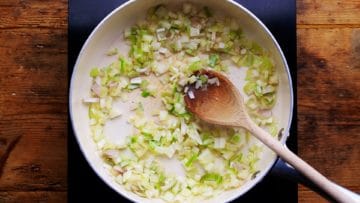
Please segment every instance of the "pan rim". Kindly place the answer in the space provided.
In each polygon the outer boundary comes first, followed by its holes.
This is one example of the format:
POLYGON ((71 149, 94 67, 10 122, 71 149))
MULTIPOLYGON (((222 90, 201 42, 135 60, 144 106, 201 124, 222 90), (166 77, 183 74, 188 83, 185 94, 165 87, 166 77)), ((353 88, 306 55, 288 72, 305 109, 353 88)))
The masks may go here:
MULTIPOLYGON (((81 50, 78 55, 72 72, 70 81, 69 90, 69 108, 70 120, 72 128, 73 133, 80 148, 80 150, 87 162, 98 177, 109 187, 117 193, 131 201, 135 200, 126 193, 120 192, 104 178, 102 176, 93 162, 91 162, 89 157, 80 141, 79 136, 74 127, 74 117, 73 106, 72 102, 73 94, 74 79, 79 67, 80 60, 90 42, 99 29, 116 13, 124 9, 131 4, 140 0, 129 0, 111 11, 106 17, 102 19, 100 23, 94 28, 82 46, 81 50)), ((289 113, 288 124, 284 130, 284 132, 280 142, 285 145, 287 139, 288 139, 290 127, 292 122, 293 114, 293 110, 294 100, 292 79, 290 73, 287 61, 281 48, 275 38, 269 30, 256 15, 243 6, 237 2, 233 0, 227 0, 223 2, 227 2, 231 4, 241 10, 247 15, 255 21, 266 33, 270 38, 273 44, 281 58, 282 65, 284 66, 288 81, 290 97, 289 113)), ((273 167, 278 159, 278 156, 264 168, 262 168, 262 175, 256 177, 251 185, 243 190, 242 193, 235 195, 231 198, 226 199, 226 202, 234 200, 239 197, 243 195, 256 186, 269 172, 273 167)))

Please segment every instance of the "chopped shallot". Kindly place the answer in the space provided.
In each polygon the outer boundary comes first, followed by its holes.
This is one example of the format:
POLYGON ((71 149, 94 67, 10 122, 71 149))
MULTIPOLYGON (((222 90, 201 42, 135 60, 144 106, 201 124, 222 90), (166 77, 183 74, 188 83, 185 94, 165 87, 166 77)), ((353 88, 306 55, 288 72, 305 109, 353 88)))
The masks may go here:
POLYGON ((83 101, 85 103, 98 103, 99 102, 99 98, 84 98, 83 101))
POLYGON ((190 99, 194 99, 195 97, 194 93, 192 92, 194 91, 189 90, 188 93, 188 95, 190 99))

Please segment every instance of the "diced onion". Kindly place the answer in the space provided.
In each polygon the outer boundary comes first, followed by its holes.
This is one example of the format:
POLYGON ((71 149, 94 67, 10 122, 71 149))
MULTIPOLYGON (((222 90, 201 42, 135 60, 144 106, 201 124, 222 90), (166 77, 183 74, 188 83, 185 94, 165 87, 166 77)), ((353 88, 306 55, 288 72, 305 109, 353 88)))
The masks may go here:
POLYGON ((131 85, 132 84, 138 85, 141 84, 142 80, 142 78, 140 77, 135 77, 137 78, 132 78, 130 81, 131 85))
POLYGON ((83 101, 85 103, 97 103, 101 100, 98 98, 84 98, 83 101))
POLYGON ((190 90, 187 92, 190 99, 195 99, 195 95, 194 95, 193 91, 190 90))
POLYGON ((209 8, 195 6, 190 3, 183 3, 180 11, 168 9, 163 3, 150 9, 146 18, 137 22, 134 26, 126 28, 123 33, 129 52, 123 55, 116 49, 110 49, 109 55, 115 55, 119 57, 110 57, 114 61, 106 66, 97 66, 90 69, 89 76, 92 81, 91 90, 88 96, 81 101, 88 106, 89 128, 93 139, 101 156, 105 161, 103 165, 123 188, 145 199, 160 199, 166 202, 199 202, 219 195, 228 190, 237 189, 258 172, 258 161, 261 156, 261 148, 250 141, 250 133, 243 129, 214 126, 201 121, 186 108, 186 98, 195 99, 195 90, 206 91, 213 85, 220 85, 219 78, 199 74, 205 69, 226 73, 230 67, 235 65, 240 69, 247 69, 244 87, 246 109, 254 122, 274 136, 278 134, 277 122, 270 111, 276 102, 276 93, 279 80, 271 54, 243 34, 236 19, 214 17, 209 8), (118 124, 125 121, 133 130, 126 134, 119 132, 113 141, 107 134, 106 125, 118 124), (184 176, 178 176, 177 172, 171 171, 158 158, 178 162, 183 169, 184 176), (118 109, 119 102, 129 103, 129 109, 118 109), (122 111, 130 113, 129 117, 121 119, 122 111), (118 118, 112 122, 108 121, 118 118))

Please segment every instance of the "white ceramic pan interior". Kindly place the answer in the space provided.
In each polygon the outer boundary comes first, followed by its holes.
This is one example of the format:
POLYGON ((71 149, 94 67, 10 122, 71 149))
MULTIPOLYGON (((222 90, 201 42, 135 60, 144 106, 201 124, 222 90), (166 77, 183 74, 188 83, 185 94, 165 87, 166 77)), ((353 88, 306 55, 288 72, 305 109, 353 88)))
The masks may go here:
MULTIPOLYGON (((103 67, 114 61, 114 59, 103 54, 112 48, 116 47, 125 55, 128 49, 123 40, 123 30, 133 24, 138 20, 143 18, 143 16, 150 7, 163 3, 175 7, 181 4, 183 0, 172 1, 160 0, 137 0, 127 2, 110 13, 94 30, 84 45, 78 58, 71 78, 70 97, 70 111, 74 132, 80 147, 90 165, 100 178, 108 184, 112 189, 133 201, 140 202, 162 202, 159 200, 150 200, 142 198, 126 190, 120 185, 114 181, 105 168, 90 134, 88 112, 88 106, 83 104, 82 99, 89 97, 91 82, 89 75, 90 70, 94 67, 103 67)), ((279 46, 271 34, 263 24, 252 14, 246 9, 235 2, 222 0, 192 1, 185 1, 207 6, 217 14, 221 15, 225 14, 238 20, 238 21, 246 35, 257 42, 264 48, 269 50, 274 61, 279 79, 279 85, 277 98, 277 102, 273 110, 273 114, 278 122, 280 128, 284 128, 283 136, 281 140, 284 143, 287 137, 292 116, 293 98, 291 80, 286 61, 279 46)), ((264 147, 265 149, 258 164, 260 172, 255 178, 239 188, 225 192, 221 195, 206 202, 227 202, 245 193, 260 181, 268 172, 276 160, 276 155, 269 148, 264 147)), ((126 122, 128 113, 125 111, 122 118, 111 121, 105 126, 105 135, 116 143, 123 142, 126 135, 130 133, 131 128, 126 122)), ((245 69, 231 69, 229 76, 231 80, 241 91, 244 84, 245 69)), ((179 166, 170 161, 165 163, 167 167, 176 170, 179 166)), ((124 105, 120 109, 126 109, 126 105, 114 103, 117 105, 124 105)), ((254 138, 252 138, 254 143, 258 141, 254 138)))

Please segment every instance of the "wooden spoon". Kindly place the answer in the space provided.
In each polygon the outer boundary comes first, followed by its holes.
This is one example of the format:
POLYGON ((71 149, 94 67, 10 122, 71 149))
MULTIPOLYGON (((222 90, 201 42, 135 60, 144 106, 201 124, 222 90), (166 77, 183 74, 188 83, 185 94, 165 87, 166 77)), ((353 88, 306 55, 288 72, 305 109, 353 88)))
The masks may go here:
POLYGON ((351 192, 333 183, 300 158, 283 145, 277 140, 264 130, 255 124, 250 118, 246 111, 242 97, 239 92, 226 76, 214 71, 207 70, 203 70, 197 73, 199 75, 205 75, 209 78, 218 78, 219 82, 218 84, 207 84, 206 89, 200 88, 196 89, 194 84, 188 85, 188 89, 187 93, 184 97, 187 109, 201 119, 209 123, 225 126, 242 127, 249 131, 262 142, 276 153, 283 159, 308 178, 320 187, 337 201, 346 203, 359 202, 359 196, 354 193, 350 194, 351 192))

